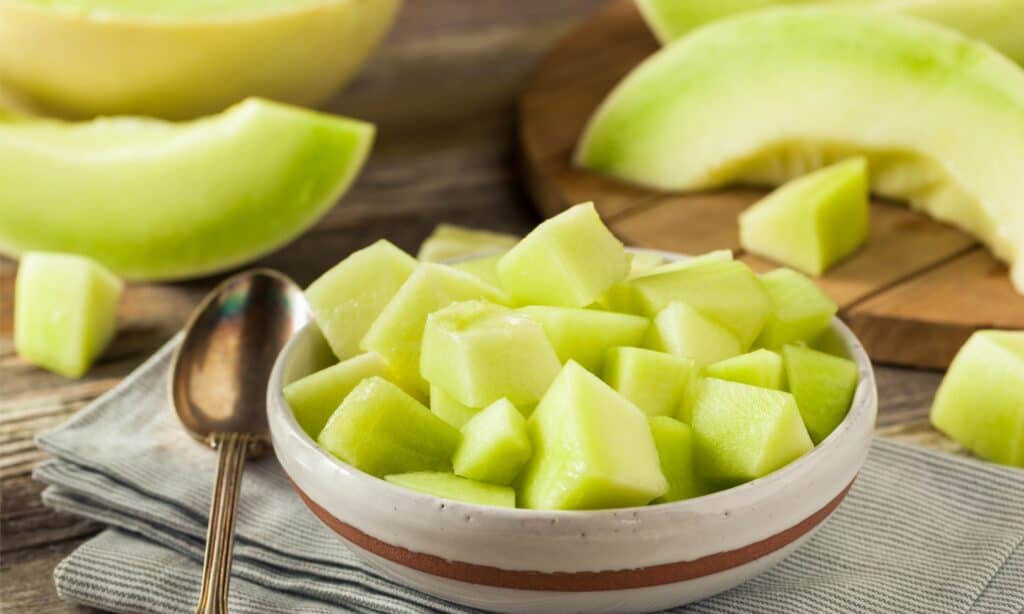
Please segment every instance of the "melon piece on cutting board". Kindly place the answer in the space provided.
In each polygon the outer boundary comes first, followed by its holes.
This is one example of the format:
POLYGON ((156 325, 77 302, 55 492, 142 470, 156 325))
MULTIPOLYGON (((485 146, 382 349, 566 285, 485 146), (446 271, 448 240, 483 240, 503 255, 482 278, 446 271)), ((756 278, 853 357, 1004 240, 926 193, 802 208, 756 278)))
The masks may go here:
POLYGON ((515 508, 515 491, 510 487, 484 483, 444 472, 411 472, 386 476, 387 481, 405 488, 447 499, 480 505, 511 508, 515 508))
POLYGON ((650 325, 650 319, 641 316, 589 309, 543 306, 527 306, 517 310, 540 324, 562 363, 572 360, 596 374, 600 374, 608 348, 616 346, 634 346, 642 343, 650 325))
POLYGON ((780 390, 784 388, 785 374, 782 357, 775 352, 765 349, 759 349, 754 351, 717 362, 707 366, 704 373, 710 377, 762 387, 780 390))
POLYGON ((633 347, 616 347, 608 351, 602 378, 622 396, 632 402, 649 416, 674 416, 677 412, 686 390, 693 376, 695 364, 692 359, 675 356, 668 353, 633 347))
POLYGON ((755 344, 772 349, 778 349, 787 344, 818 339, 827 328, 838 309, 837 305, 827 296, 808 278, 790 269, 782 268, 761 275, 762 285, 769 294, 774 308, 755 344))
POLYGON ((466 422, 462 429, 462 441, 453 458, 454 471, 457 475, 492 484, 507 485, 512 483, 532 454, 526 421, 521 412, 506 399, 501 399, 483 409, 466 422))
POLYGON ((390 371, 386 363, 377 354, 365 353, 354 357, 308 375, 293 382, 284 387, 283 394, 289 405, 297 422, 310 437, 316 438, 330 417, 346 397, 363 380, 371 376, 390 377, 390 371))
POLYGON ((710 364, 742 353, 743 347, 731 332, 689 305, 681 302, 672 302, 659 312, 654 319, 646 340, 646 346, 655 350, 665 352, 679 357, 693 360, 696 366, 701 368, 710 364))
POLYGON ((417 257, 420 261, 433 262, 442 262, 469 257, 474 255, 500 252, 504 253, 516 244, 520 238, 509 234, 469 228, 448 224, 439 224, 421 244, 417 257))
POLYGON ((650 417, 650 427, 659 455, 661 467, 669 485, 668 491, 654 502, 665 503, 696 497, 713 491, 698 474, 694 458, 692 427, 668 416, 650 417))
POLYGON ((804 422, 813 441, 817 444, 830 434, 842 421, 848 412, 858 384, 859 376, 857 365, 852 361, 802 346, 786 346, 783 350, 788 388, 795 398, 804 422))

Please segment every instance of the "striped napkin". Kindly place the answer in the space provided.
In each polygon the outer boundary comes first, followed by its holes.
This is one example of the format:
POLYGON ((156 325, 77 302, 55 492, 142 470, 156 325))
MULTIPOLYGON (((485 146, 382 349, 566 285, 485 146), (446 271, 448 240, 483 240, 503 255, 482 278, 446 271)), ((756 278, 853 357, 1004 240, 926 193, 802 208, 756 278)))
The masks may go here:
MULTIPOLYGON (((813 538, 779 566, 737 588, 681 610, 699 612, 919 612, 1024 612, 1024 471, 990 465, 876 439, 861 474, 844 503, 813 538)), ((173 340, 119 385, 61 427, 40 437, 38 444, 54 457, 36 468, 35 477, 49 485, 42 496, 47 506, 95 520, 110 527, 65 558, 53 574, 61 598, 104 609, 122 612, 180 612, 192 609, 197 600, 207 512, 217 456, 189 438, 179 427, 164 395, 173 340)), ((231 612, 456 612, 464 609, 399 585, 360 563, 297 499, 275 459, 266 458, 248 465, 242 486, 230 602, 231 612)))

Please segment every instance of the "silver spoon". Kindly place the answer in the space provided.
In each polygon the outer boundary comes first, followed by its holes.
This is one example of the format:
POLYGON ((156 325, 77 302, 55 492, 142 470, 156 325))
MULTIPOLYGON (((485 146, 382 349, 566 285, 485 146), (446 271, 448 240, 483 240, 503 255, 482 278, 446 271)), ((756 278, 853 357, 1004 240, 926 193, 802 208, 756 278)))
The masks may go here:
POLYGON ((173 358, 170 385, 171 400, 181 422, 193 437, 219 451, 219 462, 208 522, 202 588, 196 613, 219 614, 226 612, 233 542, 235 512, 244 464, 247 457, 262 454, 270 448, 265 404, 267 383, 276 356, 285 344, 310 318, 301 289, 287 276, 269 269, 255 269, 229 278, 212 291, 195 310, 186 326, 184 337, 173 358))

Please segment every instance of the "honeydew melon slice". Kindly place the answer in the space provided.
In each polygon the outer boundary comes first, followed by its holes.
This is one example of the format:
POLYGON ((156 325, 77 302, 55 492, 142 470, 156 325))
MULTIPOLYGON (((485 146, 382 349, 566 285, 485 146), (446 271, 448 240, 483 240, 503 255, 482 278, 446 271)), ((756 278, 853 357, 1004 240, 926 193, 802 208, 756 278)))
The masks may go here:
POLYGON ((116 313, 123 285, 119 279, 104 267, 84 257, 64 254, 34 252, 25 254, 18 269, 14 292, 14 342, 16 352, 27 361, 70 378, 81 377, 109 343, 116 329, 116 313))
POLYGON ((696 366, 702 368, 710 364, 742 353, 744 348, 731 332, 684 302, 672 302, 654 317, 645 345, 651 349, 668 353, 679 357, 693 360, 696 366))
POLYGON ((301 378, 284 387, 283 394, 300 426, 311 437, 315 439, 323 428, 327 421, 349 393, 363 380, 371 376, 390 377, 388 365, 377 354, 365 353, 351 358, 301 378))
POLYGON ((448 224, 439 224, 422 243, 417 254, 419 260, 429 262, 442 262, 474 255, 499 251, 504 252, 510 249, 518 242, 519 238, 509 234, 469 228, 448 224))
POLYGON ((934 426, 981 458, 999 463, 1024 467, 1024 333, 1018 332, 987 330, 974 333, 957 354, 939 388, 929 417, 934 426))
POLYGON ((772 259, 812 275, 820 276, 835 263, 850 255, 867 239, 869 218, 867 162, 863 157, 856 157, 810 173, 783 185, 739 215, 740 243, 749 251, 772 259))
POLYGON ((511 487, 488 484, 443 472, 412 472, 385 476, 387 481, 402 487, 443 498, 480 505, 511 508, 515 508, 515 491, 511 487))
POLYGON ((781 268, 762 275, 761 279, 763 286, 771 298, 774 308, 757 341, 762 347, 776 349, 788 344, 815 339, 828 327, 838 308, 836 304, 828 297, 808 278, 790 269, 781 268))
POLYGON ((445 471, 451 469, 451 459, 460 441, 460 433, 394 384, 380 377, 371 377, 364 380, 350 392, 329 419, 317 438, 319 445, 329 453, 367 473, 380 477, 396 473, 419 471, 445 471))
POLYGON ((634 346, 642 343, 650 325, 650 319, 641 316, 589 309, 543 306, 527 306, 517 310, 540 324, 562 363, 573 360, 593 373, 600 374, 608 348, 616 346, 634 346))
POLYGON ((459 402, 453 398, 438 386, 431 385, 429 394, 430 410, 451 426, 459 429, 482 409, 470 407, 459 402))
POLYGON ((786 346, 783 351, 788 387, 795 398, 805 425, 815 445, 827 437, 845 417, 850 407, 859 379, 857 365, 852 361, 802 346, 786 346))
POLYGON ((0 252, 10 255, 35 250, 77 253, 94 259, 118 275, 131 279, 178 279, 213 273, 236 266, 281 246, 314 223, 348 188, 369 153, 374 131, 373 125, 251 98, 215 117, 179 124, 133 118, 101 119, 77 125, 52 121, 0 122, 0 252))
POLYGON ((698 475, 694 458, 693 434, 691 427, 668 416, 655 416, 650 419, 650 427, 658 452, 662 471, 669 485, 668 491, 653 503, 666 503, 700 496, 713 491, 698 475))
POLYGON ((506 399, 501 399, 490 405, 471 418, 462 428, 462 440, 453 459, 454 474, 495 485, 507 485, 512 483, 532 454, 526 421, 522 414, 506 399))
POLYGON ((645 414, 594 375, 571 360, 564 367, 528 421, 533 454, 519 481, 520 506, 535 509, 598 509, 643 505, 666 493, 668 485, 661 471, 659 457, 645 414))
POLYGON ((705 374, 709 377, 752 385, 760 387, 780 390, 784 388, 785 375, 782 357, 775 352, 765 349, 759 349, 752 352, 717 362, 706 367, 705 374))
POLYGON ((486 283, 496 287, 500 288, 501 284, 497 268, 497 264, 503 255, 503 252, 495 255, 491 256, 467 260, 453 264, 453 267, 469 273, 477 277, 486 283))
POLYGON ((695 365, 692 359, 678 357, 667 353, 632 347, 618 347, 609 349, 603 371, 603 379, 622 396, 632 402, 649 416, 674 416, 695 371, 695 365))
MULTIPOLYGON (((1024 159, 1017 154, 1024 149, 1024 71, 987 46, 940 27, 907 17, 839 8, 805 7, 752 12, 703 27, 652 56, 620 83, 592 117, 575 154, 579 165, 630 181, 667 190, 707 189, 739 181, 777 184, 857 153, 868 157, 873 192, 904 201, 938 219, 958 226, 982 240, 1004 261, 1015 263, 1024 234, 1024 159)), ((1024 267, 1012 267, 1015 287, 1024 290, 1024 267)))

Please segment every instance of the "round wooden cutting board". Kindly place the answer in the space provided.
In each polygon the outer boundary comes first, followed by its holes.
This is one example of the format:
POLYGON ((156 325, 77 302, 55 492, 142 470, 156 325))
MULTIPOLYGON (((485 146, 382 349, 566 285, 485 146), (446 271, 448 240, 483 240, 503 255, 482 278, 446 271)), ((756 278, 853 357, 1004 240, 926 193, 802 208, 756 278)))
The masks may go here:
MULTIPOLYGON (((586 120, 617 82, 659 47, 631 0, 615 0, 556 44, 542 61, 520 99, 518 119, 526 179, 534 201, 544 215, 551 216, 578 202, 594 201, 609 226, 626 244, 695 254, 717 248, 732 248, 742 260, 760 272, 777 265, 740 250, 736 216, 765 193, 751 188, 686 194, 659 193, 575 168, 570 159, 586 120)), ((870 240, 857 254, 830 270, 818 283, 840 306, 842 315, 877 362, 944 369, 969 335, 978 328, 1024 328, 1024 298, 1013 291, 1005 268, 970 236, 894 203, 873 202, 870 240)))

